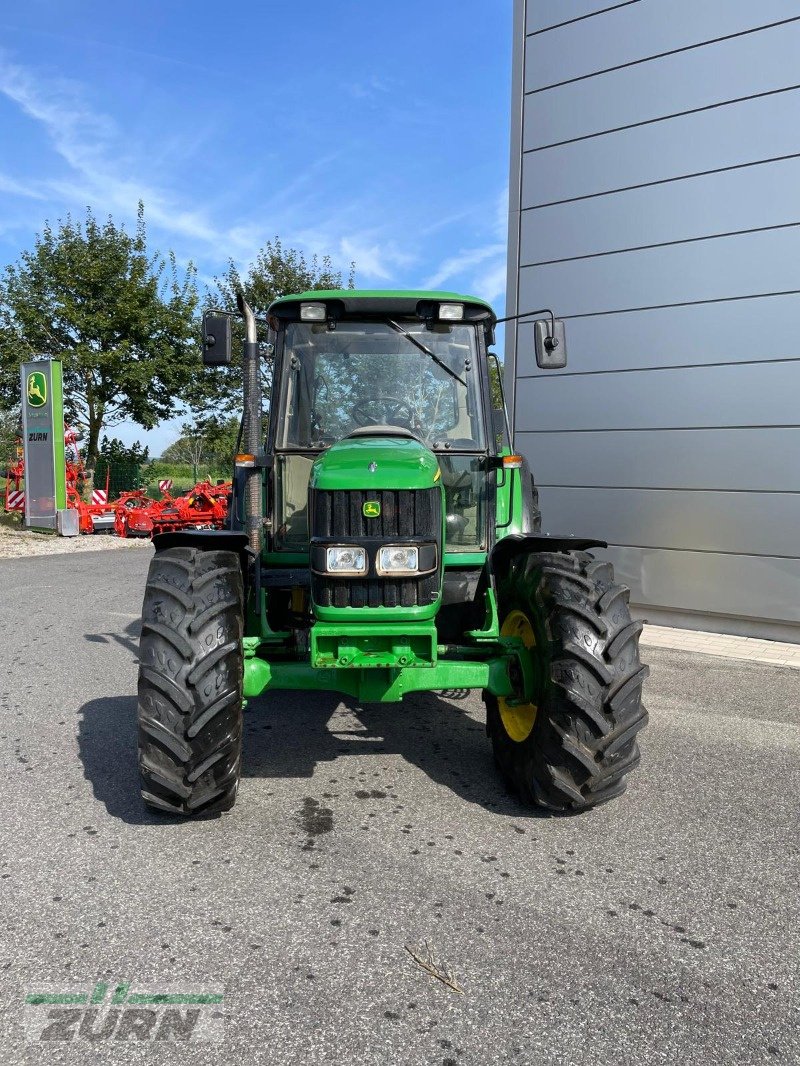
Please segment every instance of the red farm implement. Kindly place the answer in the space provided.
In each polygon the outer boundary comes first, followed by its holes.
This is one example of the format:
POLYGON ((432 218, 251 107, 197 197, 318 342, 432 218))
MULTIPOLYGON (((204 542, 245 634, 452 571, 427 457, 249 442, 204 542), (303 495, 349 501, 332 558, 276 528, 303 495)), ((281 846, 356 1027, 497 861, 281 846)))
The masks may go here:
POLYGON ((6 468, 5 477, 4 510, 9 511, 24 511, 25 501, 25 496, 23 484, 24 474, 24 461, 22 457, 22 449, 18 446, 16 462, 6 468))
POLYGON ((173 498, 167 491, 159 501, 150 500, 142 491, 125 493, 116 501, 114 527, 117 534, 122 537, 151 537, 156 534, 186 529, 219 529, 224 526, 228 511, 228 500, 231 489, 231 482, 214 485, 207 481, 198 483, 183 496, 173 498))
POLYGON ((107 503, 108 499, 110 469, 106 471, 106 487, 92 492, 92 503, 88 503, 81 497, 85 481, 85 468, 79 452, 77 433, 72 429, 65 429, 66 472, 67 507, 78 511, 79 519, 79 532, 85 534, 90 534, 99 531, 112 531, 114 527, 115 506, 107 503))
MULTIPOLYGON (((66 499, 67 508, 78 511, 78 524, 80 533, 89 534, 102 530, 113 531, 115 506, 108 504, 109 476, 107 472, 105 488, 94 490, 92 503, 87 503, 82 497, 86 477, 84 465, 79 453, 78 436, 73 429, 65 428, 65 451, 66 499)), ((17 462, 6 470, 6 479, 4 505, 7 511, 25 511, 24 472, 24 459, 19 447, 17 462)))

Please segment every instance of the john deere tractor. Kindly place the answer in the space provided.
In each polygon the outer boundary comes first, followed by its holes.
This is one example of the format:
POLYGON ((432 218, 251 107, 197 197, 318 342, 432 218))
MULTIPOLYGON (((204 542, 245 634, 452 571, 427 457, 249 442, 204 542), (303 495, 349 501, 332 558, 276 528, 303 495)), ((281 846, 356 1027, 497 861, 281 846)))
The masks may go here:
MULTIPOLYGON (((358 702, 401 702, 408 692, 475 689, 483 694, 488 732, 499 772, 521 801, 557 812, 577 812, 620 795, 639 760, 637 735, 647 721, 640 693, 647 671, 637 652, 641 623, 630 620, 627 589, 614 581, 612 566, 589 553, 604 542, 541 532, 537 492, 526 460, 514 451, 497 360, 491 349, 497 320, 487 302, 447 292, 310 291, 276 299, 262 322, 240 297, 238 314, 243 320, 244 410, 228 529, 167 533, 157 537, 144 599, 139 682, 139 760, 144 801, 158 810, 190 817, 228 810, 236 799, 242 753, 244 703, 275 690, 333 690, 358 702), (268 431, 264 434, 260 380, 267 369, 272 378, 268 431)), ((566 365, 564 326, 549 313, 534 322, 535 356, 543 369, 566 365)), ((205 363, 231 363, 233 313, 212 313, 204 318, 205 363)))

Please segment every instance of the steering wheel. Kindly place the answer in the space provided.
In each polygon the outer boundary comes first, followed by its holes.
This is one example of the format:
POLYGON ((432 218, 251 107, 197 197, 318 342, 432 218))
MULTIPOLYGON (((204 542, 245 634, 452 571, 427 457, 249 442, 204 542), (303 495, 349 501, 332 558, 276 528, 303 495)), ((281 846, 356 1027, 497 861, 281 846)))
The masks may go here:
POLYGON ((415 410, 408 402, 394 397, 378 395, 358 402, 354 405, 351 411, 352 417, 359 427, 384 424, 401 425, 409 429, 413 429, 415 424, 415 410), (367 409, 376 404, 383 405, 383 413, 385 417, 381 419, 371 415, 367 409), (407 417, 403 418, 402 411, 407 412, 407 417))

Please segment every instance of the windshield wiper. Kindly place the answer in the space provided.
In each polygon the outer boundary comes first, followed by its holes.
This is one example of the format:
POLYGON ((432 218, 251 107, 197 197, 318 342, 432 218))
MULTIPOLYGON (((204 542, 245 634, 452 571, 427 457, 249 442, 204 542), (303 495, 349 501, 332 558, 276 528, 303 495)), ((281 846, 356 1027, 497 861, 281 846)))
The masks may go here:
POLYGON ((432 351, 412 334, 404 328, 398 323, 392 320, 387 320, 390 327, 410 340, 415 347, 428 356, 439 366, 462 385, 467 387, 467 382, 456 372, 452 369, 432 351))

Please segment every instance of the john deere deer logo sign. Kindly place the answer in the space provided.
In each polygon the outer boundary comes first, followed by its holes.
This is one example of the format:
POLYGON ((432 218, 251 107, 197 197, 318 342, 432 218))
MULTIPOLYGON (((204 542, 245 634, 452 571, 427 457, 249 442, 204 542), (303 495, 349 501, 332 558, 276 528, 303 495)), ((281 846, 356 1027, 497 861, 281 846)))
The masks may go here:
POLYGON ((380 516, 381 510, 381 506, 379 501, 366 501, 363 505, 363 513, 366 518, 374 518, 380 516))
POLYGON ((28 374, 27 383, 27 399, 30 406, 38 408, 44 406, 47 401, 47 382, 45 374, 40 371, 34 371, 28 374))

